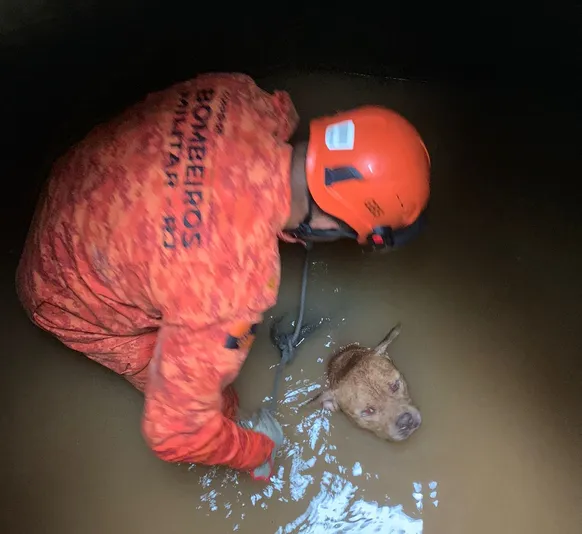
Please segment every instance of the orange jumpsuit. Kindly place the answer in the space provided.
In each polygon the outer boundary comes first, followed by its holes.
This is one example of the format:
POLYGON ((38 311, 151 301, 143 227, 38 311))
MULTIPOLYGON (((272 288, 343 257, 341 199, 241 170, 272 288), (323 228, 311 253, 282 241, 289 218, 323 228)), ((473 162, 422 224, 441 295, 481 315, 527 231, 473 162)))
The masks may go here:
POLYGON ((96 127, 76 146, 56 162, 32 222, 17 273, 17 294, 32 321, 68 346, 125 377, 145 394, 142 430, 149 447, 163 460, 227 466, 250 471, 267 460, 275 444, 266 436, 240 427, 233 421, 239 402, 231 385, 244 362, 263 313, 275 304, 281 276, 277 237, 290 213, 290 179, 291 147, 287 142, 299 120, 287 92, 264 93, 246 74, 206 74, 150 95, 110 123, 96 127))

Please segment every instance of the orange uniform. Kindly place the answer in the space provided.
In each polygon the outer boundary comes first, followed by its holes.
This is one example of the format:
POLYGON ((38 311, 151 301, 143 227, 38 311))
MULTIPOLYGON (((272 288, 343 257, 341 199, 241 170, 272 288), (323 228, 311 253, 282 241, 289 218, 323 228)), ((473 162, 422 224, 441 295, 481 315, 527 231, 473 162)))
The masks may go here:
POLYGON ((111 122, 98 127, 56 163, 32 223, 17 274, 18 294, 32 321, 67 345, 125 377, 145 394, 142 429, 149 446, 163 460, 228 466, 248 471, 268 460, 275 443, 265 435, 241 428, 233 420, 238 404, 231 385, 245 360, 256 328, 264 312, 275 304, 280 280, 280 264, 277 236, 290 215, 290 170, 292 149, 287 142, 299 120, 287 92, 264 93, 246 74, 206 74, 153 94, 111 122))

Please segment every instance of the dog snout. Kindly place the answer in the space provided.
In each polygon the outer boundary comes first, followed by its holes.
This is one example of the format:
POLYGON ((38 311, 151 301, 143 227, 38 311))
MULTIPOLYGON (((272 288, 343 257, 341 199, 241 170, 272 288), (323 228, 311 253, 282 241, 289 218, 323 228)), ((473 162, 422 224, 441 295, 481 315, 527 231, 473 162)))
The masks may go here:
POLYGON ((403 431, 407 430, 412 426, 413 422, 413 417, 411 413, 407 412, 401 414, 398 418, 396 423, 399 430, 403 431))
POLYGON ((413 432, 420 426, 421 421, 420 414, 414 414, 410 412, 405 412, 400 414, 396 421, 396 426, 401 435, 406 436, 410 435, 413 432))

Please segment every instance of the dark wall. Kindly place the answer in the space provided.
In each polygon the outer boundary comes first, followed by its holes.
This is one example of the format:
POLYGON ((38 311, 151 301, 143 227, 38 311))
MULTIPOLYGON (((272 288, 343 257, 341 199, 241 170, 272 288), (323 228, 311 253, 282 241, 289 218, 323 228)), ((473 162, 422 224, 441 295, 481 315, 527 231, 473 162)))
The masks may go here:
POLYGON ((240 70, 258 76, 279 68, 315 69, 322 68, 397 77, 479 84, 523 84, 530 89, 560 84, 565 90, 578 91, 582 56, 581 8, 573 2, 552 2, 535 8, 506 2, 458 8, 435 2, 381 2, 329 3, 330 8, 309 4, 258 3, 252 4, 205 1, 174 2, 125 0, 45 1, 4 0, 0 8, 0 59, 2 63, 0 112, 6 136, 1 151, 5 183, 17 184, 20 192, 2 199, 2 219, 24 234, 31 203, 54 156, 82 134, 93 122, 104 118, 148 92, 206 70, 240 70))
POLYGON ((467 76, 485 78, 513 75, 517 69, 520 74, 543 75, 567 74, 574 64, 579 64, 582 51, 581 21, 582 7, 572 0, 540 3, 490 2, 459 7, 439 2, 358 2, 318 7, 316 3, 277 4, 264 2, 255 4, 213 2, 112 0, 52 0, 5 0, 0 8, 0 49, 12 63, 44 62, 51 66, 83 68, 114 53, 118 56, 128 54, 135 59, 138 52, 142 53, 134 67, 162 61, 172 63, 190 60, 203 65, 210 55, 217 56, 226 64, 248 63, 250 57, 255 64, 290 64, 298 67, 320 65, 359 71, 366 70, 407 77, 467 76), (45 53, 33 59, 41 49, 45 53))

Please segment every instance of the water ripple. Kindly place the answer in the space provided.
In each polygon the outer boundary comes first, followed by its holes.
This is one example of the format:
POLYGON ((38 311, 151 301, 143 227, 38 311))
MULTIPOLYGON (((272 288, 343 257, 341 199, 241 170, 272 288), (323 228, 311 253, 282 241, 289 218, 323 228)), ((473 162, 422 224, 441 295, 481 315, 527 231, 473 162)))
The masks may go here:
MULTIPOLYGON (((293 382, 290 374, 285 383, 287 388, 280 403, 288 411, 283 420, 290 414, 295 417, 301 413, 299 423, 285 423, 287 438, 278 457, 283 459, 270 483, 258 492, 256 486, 247 483, 247 475, 234 470, 215 467, 203 468, 204 472, 200 477, 200 484, 204 491, 197 508, 208 513, 224 513, 224 520, 234 532, 241 530, 249 506, 253 508, 267 510, 270 506, 277 505, 279 518, 284 512, 285 503, 300 502, 305 499, 310 489, 319 487, 317 494, 309 499, 304 512, 295 519, 278 528, 277 534, 335 532, 380 532, 388 534, 420 534, 423 530, 423 519, 408 516, 401 505, 390 506, 386 495, 384 503, 364 500, 361 496, 366 481, 380 476, 366 472, 361 462, 357 461, 349 467, 340 464, 335 455, 336 446, 330 443, 329 436, 331 428, 330 412, 319 407, 303 411, 300 405, 322 387, 317 383, 306 379, 293 382), (325 461, 326 469, 322 474, 316 469, 318 459, 325 461), (347 477, 357 478, 359 486, 347 477)), ((420 515, 422 514, 423 486, 421 482, 412 482, 412 498, 420 515)), ((436 496, 437 482, 431 481, 426 485, 434 508, 439 505, 436 496)), ((190 466, 193 473, 198 471, 197 466, 190 466)))

